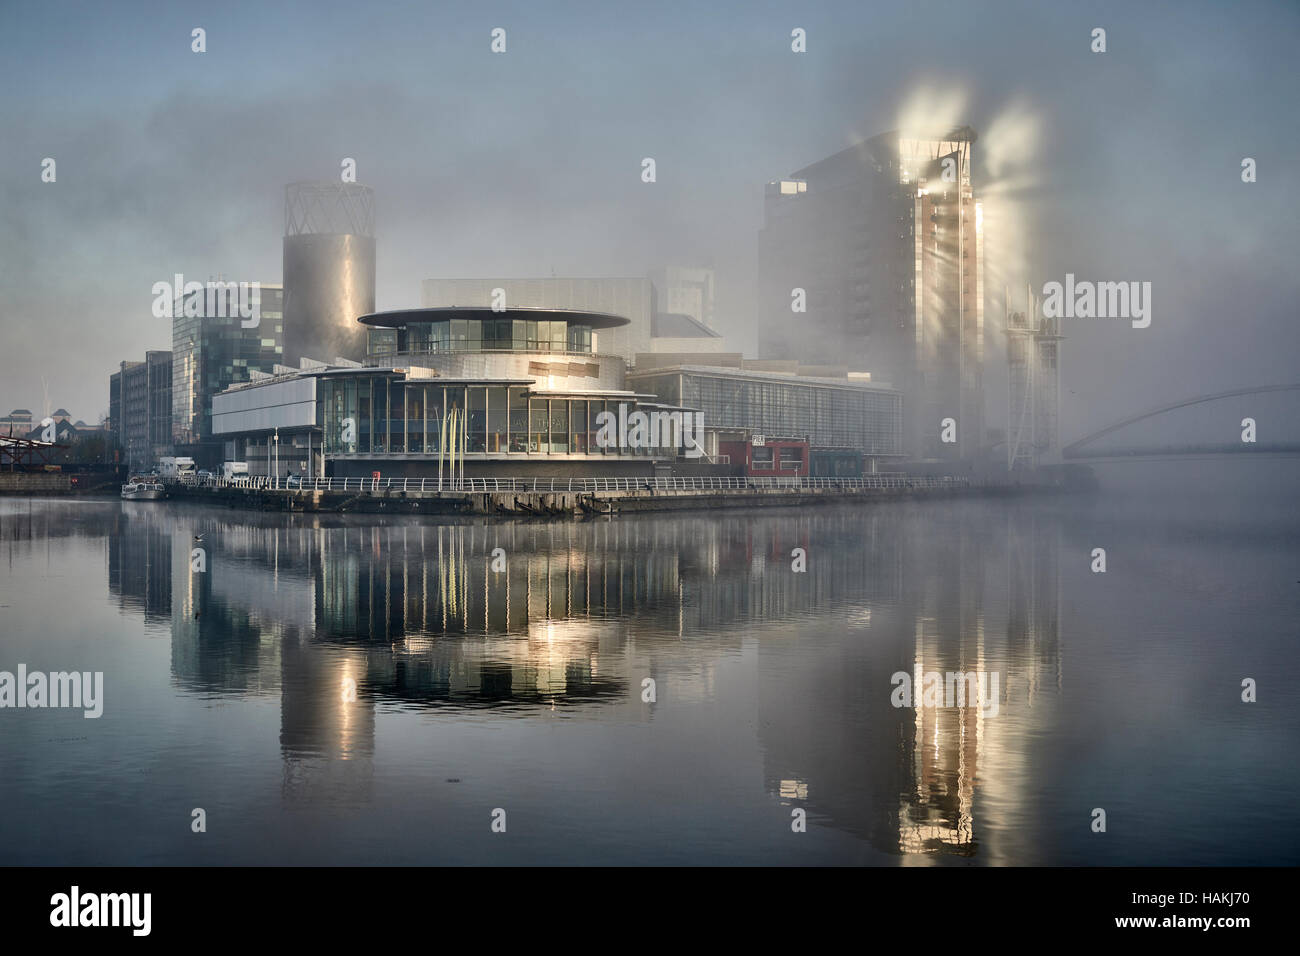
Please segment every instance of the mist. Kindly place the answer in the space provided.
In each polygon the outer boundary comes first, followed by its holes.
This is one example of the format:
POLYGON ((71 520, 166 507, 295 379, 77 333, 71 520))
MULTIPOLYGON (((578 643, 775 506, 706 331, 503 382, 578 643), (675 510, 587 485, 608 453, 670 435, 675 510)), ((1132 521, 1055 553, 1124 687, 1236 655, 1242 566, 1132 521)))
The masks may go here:
POLYGON ((418 306, 420 280, 436 276, 642 275, 664 264, 705 264, 716 269, 718 325, 733 350, 755 354, 756 236, 762 222, 762 184, 873 135, 912 122, 973 125, 976 196, 986 203, 986 415, 990 427, 1005 424, 1003 293, 1065 277, 1151 281, 1155 308, 1150 329, 1094 319, 1064 329, 1061 430, 1064 441, 1130 413, 1194 394, 1295 378, 1296 205, 1293 43, 1300 12, 1287 3, 1096 4, 1076 9, 1034 3, 954 4, 765 3, 617 5, 590 3, 469 5, 229 4, 218 7, 156 3, 109 11, 62 3, 7 9, 0 36, 4 67, 0 256, 3 408, 41 408, 44 397, 91 423, 108 408, 108 377, 120 361, 171 344, 169 324, 150 315, 151 283, 175 273, 279 281, 285 183, 336 177, 343 158, 356 159, 359 179, 377 190, 378 309, 418 306), (507 54, 489 54, 490 29, 507 29, 507 54), (790 29, 807 30, 807 54, 790 53, 790 29), (207 53, 190 52, 190 29, 207 29, 207 53), (1242 157, 1257 160, 1258 183, 1241 182, 1242 157), (1090 52, 1089 33, 1105 27, 1108 51, 1090 52), (57 159, 57 183, 41 182, 42 158, 57 159), (656 159, 657 183, 640 181, 642 158, 656 159))

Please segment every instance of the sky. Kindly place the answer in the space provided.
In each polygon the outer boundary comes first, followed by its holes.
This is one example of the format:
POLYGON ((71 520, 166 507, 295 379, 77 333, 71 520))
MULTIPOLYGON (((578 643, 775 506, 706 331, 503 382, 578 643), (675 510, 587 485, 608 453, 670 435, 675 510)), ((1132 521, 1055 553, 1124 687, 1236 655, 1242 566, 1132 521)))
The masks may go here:
POLYGON ((1104 320, 1066 322, 1062 362, 1064 440, 1146 408, 1217 390, 1299 380, 1297 69, 1300 5, 1290 2, 823 2, 240 3, 0 3, 0 409, 62 407, 91 423, 107 411, 109 374, 149 348, 170 348, 170 320, 152 317, 152 285, 175 274, 279 281, 285 183, 336 179, 345 156, 376 193, 377 308, 418 307, 424 277, 642 275, 665 264, 710 264, 717 272, 717 324, 733 349, 754 355, 757 253, 764 183, 906 121, 964 122, 976 128, 975 189, 987 204, 987 423, 1006 421, 1000 288, 1065 279, 1152 282, 1151 327, 1104 320), (1241 182, 1242 158, 1257 161, 1257 183, 1241 182), (489 51, 494 27, 506 29, 506 53, 489 51), (657 182, 641 182, 642 158, 656 159, 657 182), (806 30, 807 53, 792 53, 790 31, 806 30), (191 52, 192 28, 206 30, 207 52, 191 52), (41 182, 43 158, 56 159, 56 182, 41 182), (1090 50, 1095 27, 1106 29, 1106 53, 1090 50))

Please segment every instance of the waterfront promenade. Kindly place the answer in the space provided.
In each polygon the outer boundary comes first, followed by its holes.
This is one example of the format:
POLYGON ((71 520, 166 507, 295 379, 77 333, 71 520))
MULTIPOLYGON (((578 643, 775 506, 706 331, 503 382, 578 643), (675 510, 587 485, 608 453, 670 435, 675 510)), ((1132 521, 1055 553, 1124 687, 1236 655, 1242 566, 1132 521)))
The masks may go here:
POLYGON ((214 479, 167 482, 170 497, 258 510, 325 512, 509 515, 513 516, 606 514, 818 505, 852 500, 1004 494, 1031 489, 1022 486, 978 482, 962 477, 912 477, 901 475, 879 475, 856 478, 758 478, 716 477, 562 478, 366 479, 360 478, 282 479, 255 478, 236 481, 214 479))

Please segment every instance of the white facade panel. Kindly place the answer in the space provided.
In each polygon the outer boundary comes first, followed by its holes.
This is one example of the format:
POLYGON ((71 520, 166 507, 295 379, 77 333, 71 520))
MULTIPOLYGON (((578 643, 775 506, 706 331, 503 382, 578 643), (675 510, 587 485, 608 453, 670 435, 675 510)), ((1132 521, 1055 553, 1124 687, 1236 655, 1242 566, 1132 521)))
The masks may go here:
POLYGON ((316 422, 316 377, 301 377, 283 381, 248 386, 216 395, 213 400, 213 434, 217 435, 264 430, 301 428, 314 426, 316 422))

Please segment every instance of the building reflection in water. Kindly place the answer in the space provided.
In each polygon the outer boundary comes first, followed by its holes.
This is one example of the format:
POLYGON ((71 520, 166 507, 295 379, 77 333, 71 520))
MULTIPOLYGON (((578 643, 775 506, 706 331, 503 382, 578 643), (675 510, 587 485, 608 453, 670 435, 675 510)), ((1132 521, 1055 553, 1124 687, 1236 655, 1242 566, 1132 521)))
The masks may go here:
POLYGON ((811 820, 861 837, 908 862, 981 854, 980 798, 1013 807, 1026 789, 1025 741, 1039 727, 1024 715, 1046 689, 1059 688, 1058 591, 1059 524, 1049 512, 1029 507, 986 508, 929 505, 941 534, 916 535, 914 506, 737 516, 684 516, 587 522, 426 524, 413 519, 254 516, 203 509, 163 508, 110 529, 109 585, 122 601, 172 618, 172 678, 183 691, 205 697, 279 697, 284 800, 290 804, 371 800, 376 709, 484 711, 526 716, 600 709, 604 719, 653 720, 653 710, 641 701, 641 680, 656 678, 660 704, 712 698, 718 662, 756 649, 756 722, 767 790, 775 802, 807 807, 811 820), (1000 713, 987 717, 976 707, 894 709, 889 678, 896 670, 999 673, 1000 713), (190 571, 189 550, 195 534, 203 534, 208 572, 190 571), (809 554, 809 573, 791 573, 791 551, 800 546, 809 554), (505 570, 493 571, 494 549, 504 552, 505 570))
POLYGON ((946 521, 939 536, 909 533, 917 519, 904 508, 876 510, 838 536, 826 528, 812 535, 853 580, 849 588, 833 583, 834 599, 820 628, 857 632, 857 640, 819 640, 805 630, 795 651, 770 641, 760 650, 781 660, 760 664, 759 720, 768 789, 789 807, 805 807, 811 819, 860 836, 885 853, 899 854, 907 864, 945 856, 971 858, 982 852, 976 809, 977 796, 995 800, 1004 819, 1031 787, 1024 747, 1044 716, 1025 717, 1047 680, 1059 688, 1060 660, 1058 633, 1060 527, 1056 518, 1027 507, 994 512, 977 509, 936 509, 946 521), (890 701, 896 671, 999 674, 998 714, 986 715, 979 706, 895 708, 890 701), (994 638, 989 618, 996 618, 1001 640, 994 638))

